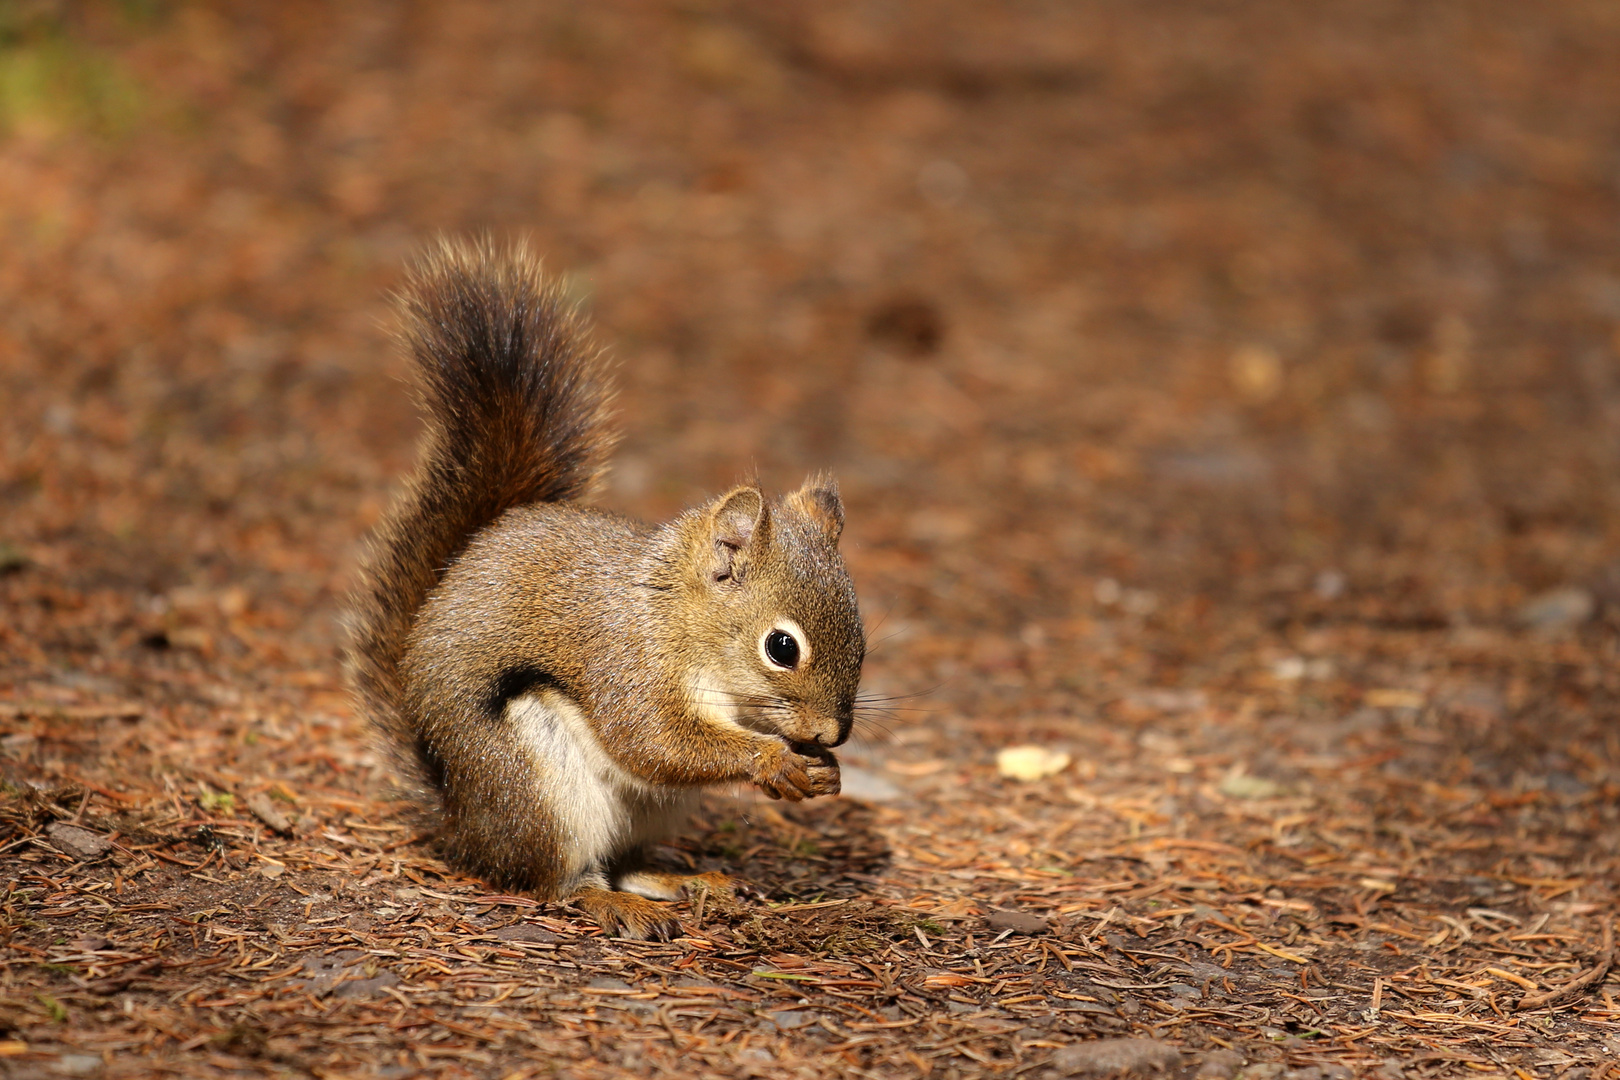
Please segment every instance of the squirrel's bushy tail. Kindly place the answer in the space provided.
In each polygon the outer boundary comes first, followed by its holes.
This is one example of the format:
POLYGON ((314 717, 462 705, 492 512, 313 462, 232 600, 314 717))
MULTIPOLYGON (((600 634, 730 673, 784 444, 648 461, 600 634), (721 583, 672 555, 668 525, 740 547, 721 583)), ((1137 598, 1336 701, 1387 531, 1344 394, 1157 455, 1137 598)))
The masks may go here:
POLYGON ((427 420, 417 468, 373 532, 349 608, 347 673, 368 717, 410 764, 424 765, 413 729, 401 712, 400 659, 417 610, 473 534, 516 505, 580 499, 598 484, 615 437, 607 421, 611 391, 603 360, 574 309, 524 246, 499 247, 487 239, 471 242, 446 239, 419 258, 399 296, 399 341, 414 363, 418 399, 427 420))

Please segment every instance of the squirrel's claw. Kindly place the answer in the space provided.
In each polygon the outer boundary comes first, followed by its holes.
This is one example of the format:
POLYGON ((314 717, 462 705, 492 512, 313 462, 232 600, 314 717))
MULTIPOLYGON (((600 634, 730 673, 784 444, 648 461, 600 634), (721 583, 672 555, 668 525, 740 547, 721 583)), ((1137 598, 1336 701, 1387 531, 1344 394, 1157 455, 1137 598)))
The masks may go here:
POLYGON ((668 941, 681 935, 680 923, 665 904, 622 891, 591 887, 580 890, 570 898, 610 936, 635 940, 668 941))
POLYGON ((759 761, 753 781, 765 794, 774 799, 784 799, 794 802, 821 795, 837 794, 841 789, 840 769, 836 758, 825 749, 817 747, 807 752, 780 742, 759 761))
POLYGON ((841 790, 841 775, 839 763, 829 755, 825 760, 814 760, 808 765, 806 772, 808 781, 807 796, 837 795, 841 790))

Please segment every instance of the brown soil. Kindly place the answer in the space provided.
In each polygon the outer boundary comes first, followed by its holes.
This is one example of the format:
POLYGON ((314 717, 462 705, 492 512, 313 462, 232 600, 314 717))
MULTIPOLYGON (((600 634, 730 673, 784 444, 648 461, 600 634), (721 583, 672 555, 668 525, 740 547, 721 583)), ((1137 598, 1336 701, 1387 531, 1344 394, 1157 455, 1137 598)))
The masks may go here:
POLYGON ((0 1076, 1091 1076, 1135 1055, 1184 1076, 1588 1078, 1620 1076, 1620 982, 1608 981, 1620 837, 1620 666, 1620 18, 1609 2, 1021 3, 310 3, 0 4, 0 767, 3 771, 0 1076), (657 519, 754 470, 775 489, 831 465, 848 498, 847 550, 874 633, 867 689, 895 697, 843 755, 867 794, 784 809, 743 792, 717 794, 668 862, 748 877, 764 898, 681 905, 685 936, 667 945, 607 941, 576 911, 503 895, 449 873, 369 744, 338 680, 336 615, 358 542, 410 458, 415 426, 381 322, 405 258, 438 230, 528 235, 594 315, 622 365, 624 442, 608 504, 657 519), (1028 782, 998 775, 995 752, 1019 743, 1071 754, 1063 772, 1028 782))

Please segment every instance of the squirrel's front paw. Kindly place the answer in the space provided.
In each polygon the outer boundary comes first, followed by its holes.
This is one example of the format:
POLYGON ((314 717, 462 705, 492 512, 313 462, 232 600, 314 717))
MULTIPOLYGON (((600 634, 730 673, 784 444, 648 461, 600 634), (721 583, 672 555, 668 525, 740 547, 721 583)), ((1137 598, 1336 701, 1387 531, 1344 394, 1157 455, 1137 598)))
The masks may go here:
POLYGON ((808 751, 800 750, 798 755, 805 764, 805 770, 811 786, 807 790, 807 796, 837 795, 841 790, 841 778, 840 765, 832 753, 821 747, 812 747, 808 751))
POLYGON ((831 753, 820 747, 793 748, 779 742, 760 756, 752 782, 772 798, 798 802, 805 798, 838 793, 841 787, 839 765, 831 753))

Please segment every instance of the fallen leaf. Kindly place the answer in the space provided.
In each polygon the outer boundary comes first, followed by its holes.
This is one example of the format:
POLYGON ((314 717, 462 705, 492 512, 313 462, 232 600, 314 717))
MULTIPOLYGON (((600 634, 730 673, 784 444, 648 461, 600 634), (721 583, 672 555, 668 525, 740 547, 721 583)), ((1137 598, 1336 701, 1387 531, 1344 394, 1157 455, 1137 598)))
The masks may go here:
POLYGON ((997 756, 997 770, 1000 775, 1028 782, 1035 781, 1057 774, 1069 766, 1072 759, 1070 754, 1034 745, 1021 745, 1002 749, 997 756))
POLYGON ((1384 688, 1368 690, 1364 697, 1365 704, 1374 708, 1405 708, 1418 709, 1424 706, 1426 699, 1422 693, 1409 690, 1384 688))
POLYGON ((1234 773, 1224 778, 1219 786, 1219 791, 1228 797, 1247 799, 1261 799, 1275 797, 1281 793, 1281 786, 1275 781, 1242 773, 1234 773))

